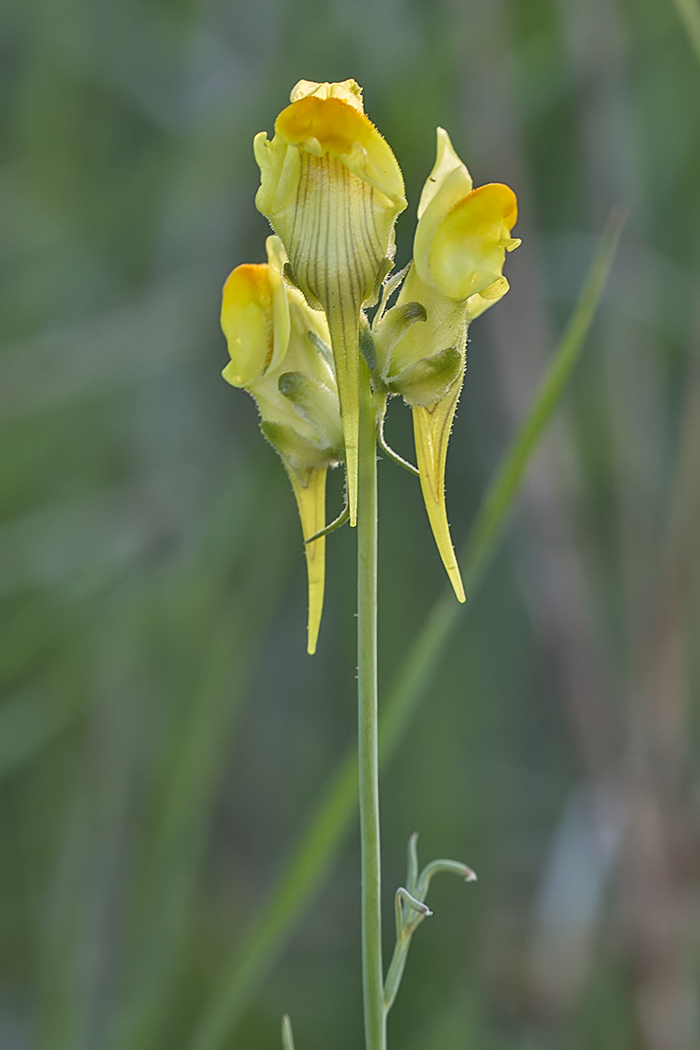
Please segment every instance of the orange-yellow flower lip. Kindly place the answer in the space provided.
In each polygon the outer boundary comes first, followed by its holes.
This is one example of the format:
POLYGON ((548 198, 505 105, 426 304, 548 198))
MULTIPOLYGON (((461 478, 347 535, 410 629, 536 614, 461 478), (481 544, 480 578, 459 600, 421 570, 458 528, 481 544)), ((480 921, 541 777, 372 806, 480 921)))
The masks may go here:
POLYGON ((315 139, 323 151, 339 157, 351 153, 356 142, 365 148, 371 145, 372 137, 378 134, 370 120, 351 105, 337 98, 322 99, 314 96, 308 96, 289 105, 278 116, 275 128, 290 144, 297 145, 315 139))
POLYGON ((449 214, 456 218, 461 212, 464 223, 469 225, 470 232, 475 233, 491 228, 498 219, 502 220, 502 224, 510 231, 517 221, 517 198, 512 189, 504 184, 490 183, 474 189, 465 197, 454 205, 449 214))
POLYGON ((264 309, 272 310, 272 292, 267 263, 258 264, 241 264, 230 273, 225 283, 223 291, 223 309, 235 302, 240 305, 254 303, 264 309))
POLYGON ((235 385, 244 386, 263 375, 271 363, 274 350, 273 293, 267 264, 241 264, 229 274, 223 289, 221 316, 222 328, 227 339, 232 363, 225 372, 225 377, 235 385))

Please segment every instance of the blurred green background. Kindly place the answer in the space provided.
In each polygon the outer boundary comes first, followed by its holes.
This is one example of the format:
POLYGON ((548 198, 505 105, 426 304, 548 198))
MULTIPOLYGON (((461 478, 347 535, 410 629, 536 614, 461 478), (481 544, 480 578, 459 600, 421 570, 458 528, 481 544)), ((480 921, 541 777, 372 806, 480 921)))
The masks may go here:
MULTIPOLYGON (((360 81, 368 113, 392 145, 405 174, 410 207, 398 224, 398 263, 409 260, 418 194, 434 160, 435 125, 445 125, 477 183, 507 181, 519 194, 521 247, 506 262, 512 292, 470 330, 469 369, 448 459, 448 510, 460 545, 574 304, 611 206, 630 212, 605 300, 558 418, 536 458, 500 554, 460 624, 395 759, 382 774, 387 956, 393 943, 391 895, 403 878, 406 839, 418 829, 422 860, 453 855, 477 869, 478 884, 436 878, 429 899, 435 915, 418 930, 390 1026, 391 1046, 411 1050, 692 1050, 700 1044, 700 768, 698 760, 700 685, 700 14, 693 0, 265 0, 6 0, 0 11, 1 438, 0 1045, 5 1050, 259 1050, 279 1047, 280 1014, 291 1011, 298 1050, 362 1046, 357 828, 355 823, 321 890, 251 989, 240 1017, 213 1039, 205 1035, 237 951, 354 732, 354 536, 348 529, 328 539, 327 600, 317 656, 305 655, 305 570, 294 499, 280 462, 258 432, 254 402, 219 378, 227 357, 218 322, 220 286, 234 264, 262 260, 267 224, 254 208, 253 134, 271 126, 298 78, 360 81)), ((383 460, 380 466, 380 675, 386 691, 445 583, 415 480, 383 460)), ((407 455, 412 449, 409 413, 396 401, 389 410, 388 439, 407 455)), ((342 506, 342 478, 332 478, 329 514, 342 506)))

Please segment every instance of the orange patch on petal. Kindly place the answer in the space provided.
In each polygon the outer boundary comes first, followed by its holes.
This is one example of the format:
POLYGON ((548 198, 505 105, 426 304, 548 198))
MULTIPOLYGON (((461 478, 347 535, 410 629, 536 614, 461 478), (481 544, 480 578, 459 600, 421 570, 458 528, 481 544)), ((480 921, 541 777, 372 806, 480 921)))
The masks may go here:
POLYGON ((240 306, 255 304, 264 310, 272 308, 272 289, 269 277, 267 264, 242 264, 237 267, 229 274, 223 289, 223 310, 235 303, 240 306))
POLYGON ((225 378, 234 385, 244 387, 262 376, 272 360, 274 344, 273 308, 273 295, 267 264, 243 264, 234 269, 228 277, 223 290, 221 317, 221 325, 227 340, 231 363, 225 371, 225 378))
POLYGON ((448 214, 451 221, 464 227, 465 236, 482 236, 490 230, 499 236, 504 225, 509 232, 517 221, 517 197, 511 188, 503 184, 487 184, 474 190, 455 205, 448 214))
POLYGON ((322 99, 310 96, 298 100, 283 110, 277 118, 275 128, 290 144, 299 145, 310 139, 316 139, 324 152, 339 156, 351 153, 356 142, 365 147, 370 146, 372 140, 378 133, 369 119, 352 106, 337 98, 322 99))

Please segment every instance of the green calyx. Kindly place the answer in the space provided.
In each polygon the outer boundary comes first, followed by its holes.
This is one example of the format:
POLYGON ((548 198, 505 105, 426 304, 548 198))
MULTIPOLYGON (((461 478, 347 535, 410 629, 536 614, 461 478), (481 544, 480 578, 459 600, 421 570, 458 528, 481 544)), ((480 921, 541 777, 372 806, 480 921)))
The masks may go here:
POLYGON ((401 370, 398 375, 390 377, 387 384, 392 393, 401 394, 408 405, 428 408, 442 400, 457 380, 462 376, 464 368, 464 354, 455 347, 448 347, 429 357, 423 358, 401 370))

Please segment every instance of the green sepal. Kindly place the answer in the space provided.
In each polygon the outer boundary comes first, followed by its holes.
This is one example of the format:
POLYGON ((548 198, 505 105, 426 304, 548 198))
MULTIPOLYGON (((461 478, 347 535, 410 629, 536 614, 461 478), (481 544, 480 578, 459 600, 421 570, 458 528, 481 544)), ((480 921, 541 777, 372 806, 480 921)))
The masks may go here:
POLYGON ((299 290, 301 290, 290 263, 286 261, 283 267, 283 274, 288 283, 299 290))
POLYGON ((327 466, 334 460, 334 456, 329 454, 330 450, 317 446, 302 436, 289 425, 262 419, 260 426, 263 435, 284 460, 289 462, 297 472, 327 466))
POLYGON ((330 367, 333 368, 333 356, 331 346, 314 331, 310 329, 307 333, 307 337, 313 346, 330 367))
POLYGON ((375 328, 374 337, 382 375, 385 379, 390 374, 392 353, 395 346, 400 340, 416 322, 424 322, 427 318, 426 308, 419 302, 411 301, 393 307, 386 312, 381 321, 375 328))
POLYGON ((402 370, 398 375, 390 377, 387 384, 392 392, 401 394, 409 405, 428 408, 443 399, 464 369, 464 355, 455 347, 449 347, 431 356, 420 360, 402 370))
POLYGON ((360 350, 371 374, 376 373, 377 367, 377 353, 372 333, 364 317, 361 318, 358 341, 360 350))
POLYGON ((381 300, 373 321, 375 328, 381 322, 386 312, 389 300, 397 290, 406 277, 411 266, 411 262, 401 270, 386 279, 382 289, 382 293, 381 300))
POLYGON ((379 299, 383 284, 386 278, 391 271, 394 264, 393 259, 387 255, 382 260, 378 269, 373 288, 370 296, 363 305, 369 307, 376 305, 379 299))
POLYGON ((340 437, 337 424, 337 399, 335 394, 321 382, 303 372, 285 372, 279 377, 278 388, 281 394, 291 402, 298 415, 310 425, 318 439, 319 445, 325 449, 332 451, 334 461, 343 457, 338 441, 340 437))

